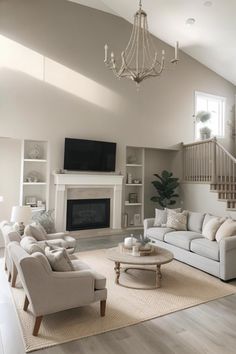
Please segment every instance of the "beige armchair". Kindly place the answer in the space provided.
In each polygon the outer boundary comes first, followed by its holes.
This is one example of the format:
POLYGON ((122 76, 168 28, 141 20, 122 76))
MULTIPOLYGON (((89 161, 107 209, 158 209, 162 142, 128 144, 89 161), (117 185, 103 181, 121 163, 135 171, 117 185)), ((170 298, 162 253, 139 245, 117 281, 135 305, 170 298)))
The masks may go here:
POLYGON ((16 242, 11 242, 8 246, 8 251, 17 269, 25 294, 25 300, 23 308, 26 312, 29 304, 35 317, 35 324, 33 330, 33 335, 37 336, 43 316, 69 309, 88 305, 94 302, 100 301, 100 312, 101 316, 105 316, 105 311, 107 295, 106 280, 103 276, 92 270, 85 264, 78 260, 71 260, 75 271, 67 272, 53 272, 45 255, 35 252, 32 256, 25 252, 23 248, 16 242))
MULTIPOLYGON (((14 266, 8 253, 7 247, 9 243, 15 241, 19 243, 22 238, 19 233, 13 230, 13 226, 9 222, 5 221, 0 224, 0 228, 2 233, 5 245, 5 255, 4 253, 5 261, 5 269, 8 274, 8 281, 11 282, 12 287, 15 287, 17 276, 17 270, 14 266)), ((55 245, 66 248, 68 253, 72 254, 75 250, 76 246, 76 238, 72 237, 66 232, 60 232, 52 234, 47 234, 47 240, 38 242, 43 245, 46 241, 48 244, 55 245)))

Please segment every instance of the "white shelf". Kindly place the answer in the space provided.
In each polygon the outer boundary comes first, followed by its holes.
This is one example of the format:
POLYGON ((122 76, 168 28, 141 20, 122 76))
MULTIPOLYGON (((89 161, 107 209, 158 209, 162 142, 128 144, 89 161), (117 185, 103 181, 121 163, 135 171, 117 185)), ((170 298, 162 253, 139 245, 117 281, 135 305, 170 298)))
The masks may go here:
POLYGON ((23 183, 24 187, 26 185, 34 185, 32 186, 39 185, 47 185, 47 183, 45 182, 25 182, 23 183))
POLYGON ((126 164, 126 167, 143 167, 143 165, 141 164, 126 164))
POLYGON ((24 159, 24 162, 34 162, 45 163, 48 161, 45 159, 24 159))
POLYGON ((136 183, 134 183, 130 184, 132 183, 127 183, 126 186, 143 186, 143 184, 139 183, 134 184, 136 183))
POLYGON ((125 206, 140 206, 143 204, 141 203, 125 203, 125 206))

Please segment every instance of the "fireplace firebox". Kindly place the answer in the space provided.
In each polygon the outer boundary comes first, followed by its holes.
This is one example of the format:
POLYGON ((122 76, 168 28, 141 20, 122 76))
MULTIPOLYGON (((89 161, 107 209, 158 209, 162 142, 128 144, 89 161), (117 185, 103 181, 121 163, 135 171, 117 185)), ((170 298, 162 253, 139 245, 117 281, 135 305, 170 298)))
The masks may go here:
POLYGON ((69 231, 91 229, 106 228, 110 227, 110 199, 75 199, 67 200, 67 230, 69 231))

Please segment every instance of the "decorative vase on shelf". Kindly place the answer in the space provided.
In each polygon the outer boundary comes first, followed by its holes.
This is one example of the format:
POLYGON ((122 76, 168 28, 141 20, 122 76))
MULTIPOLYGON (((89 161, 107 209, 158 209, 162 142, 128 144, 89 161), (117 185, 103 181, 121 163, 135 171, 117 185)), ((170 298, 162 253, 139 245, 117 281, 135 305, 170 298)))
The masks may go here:
POLYGON ((40 147, 38 144, 34 144, 28 153, 30 159, 39 159, 40 157, 41 152, 40 147))

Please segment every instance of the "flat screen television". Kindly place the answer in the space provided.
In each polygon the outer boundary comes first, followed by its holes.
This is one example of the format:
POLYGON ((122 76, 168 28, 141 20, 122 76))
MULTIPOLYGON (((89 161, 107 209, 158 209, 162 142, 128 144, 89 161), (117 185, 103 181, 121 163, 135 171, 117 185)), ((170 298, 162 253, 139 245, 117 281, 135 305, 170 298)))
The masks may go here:
POLYGON ((112 143, 108 142, 79 139, 65 138, 64 161, 64 169, 74 171, 89 171, 106 172, 110 172, 115 171, 116 153, 116 143, 112 143))

